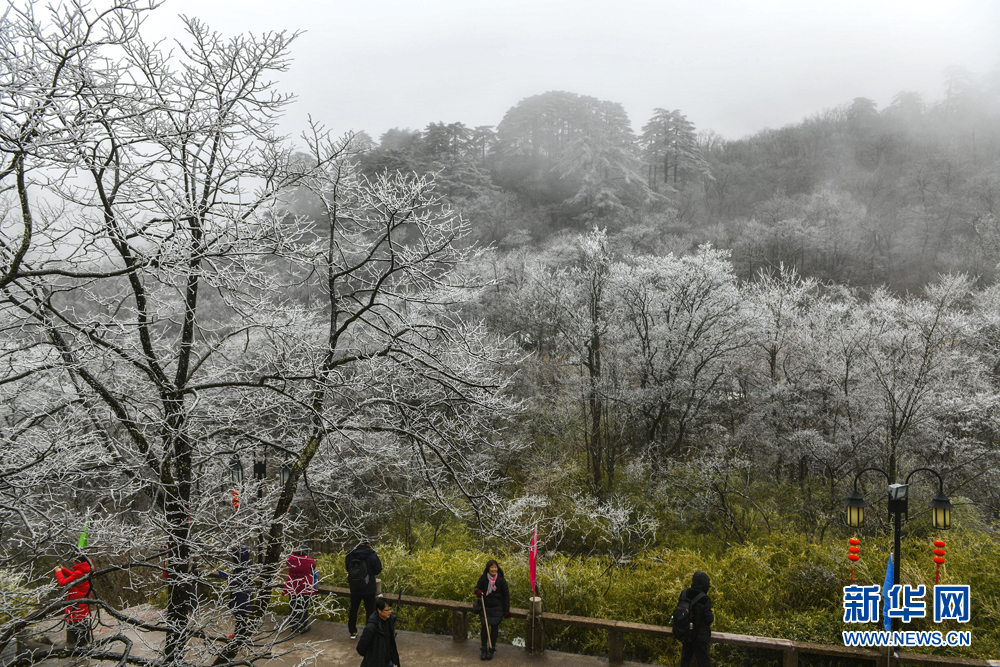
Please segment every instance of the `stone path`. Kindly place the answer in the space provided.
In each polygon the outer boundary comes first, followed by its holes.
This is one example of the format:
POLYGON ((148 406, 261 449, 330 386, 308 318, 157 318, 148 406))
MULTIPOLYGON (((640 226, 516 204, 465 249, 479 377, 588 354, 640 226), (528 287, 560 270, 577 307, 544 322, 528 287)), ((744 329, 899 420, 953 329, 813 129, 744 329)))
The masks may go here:
MULTIPOLYGON (((484 662, 480 660, 480 646, 478 638, 456 643, 450 636, 433 635, 406 631, 399 631, 397 637, 397 644, 400 654, 401 667, 445 667, 455 665, 488 665, 492 667, 510 667, 521 665, 544 667, 607 667, 608 659, 549 651, 541 655, 529 655, 521 648, 507 644, 500 644, 492 661, 484 662)), ((315 663, 317 667, 358 667, 362 659, 355 650, 356 640, 350 640, 345 624, 316 621, 309 632, 288 643, 294 646, 308 642, 321 652, 315 663)), ((295 651, 268 664, 274 667, 291 667, 308 654, 303 651, 295 651)), ((289 644, 280 644, 275 648, 277 652, 289 644)), ((642 663, 624 663, 630 666, 637 667, 642 663)))
MULTIPOLYGON (((492 667, 510 667, 523 665, 533 667, 607 667, 607 659, 552 651, 547 651, 541 655, 528 655, 522 648, 507 644, 500 644, 492 661, 480 661, 479 637, 456 643, 450 636, 435 635, 399 630, 397 638, 401 667, 446 667, 458 665, 488 665, 492 667)), ((282 633, 273 649, 271 658, 256 662, 261 667, 295 667, 303 663, 317 667, 358 667, 363 659, 356 651, 356 640, 350 640, 345 624, 322 621, 314 621, 309 632, 295 636, 289 633, 282 633)), ((130 630, 127 634, 135 638, 134 650, 137 655, 150 655, 143 645, 154 637, 145 632, 140 640, 139 633, 130 630)), ((150 619, 159 614, 158 609, 130 609, 135 616, 150 619)), ((72 663, 64 660, 46 660, 39 667, 67 667, 72 663)), ((114 630, 106 627, 95 634, 95 639, 110 635, 114 630)), ((49 638, 56 643, 65 641, 65 636, 51 633, 49 638)), ((625 662, 626 667, 639 667, 642 663, 625 662)), ((83 661, 93 667, 97 667, 96 661, 83 661)), ((120 646, 115 646, 112 650, 120 650, 120 646)), ((72 661, 78 666, 81 661, 72 661)))

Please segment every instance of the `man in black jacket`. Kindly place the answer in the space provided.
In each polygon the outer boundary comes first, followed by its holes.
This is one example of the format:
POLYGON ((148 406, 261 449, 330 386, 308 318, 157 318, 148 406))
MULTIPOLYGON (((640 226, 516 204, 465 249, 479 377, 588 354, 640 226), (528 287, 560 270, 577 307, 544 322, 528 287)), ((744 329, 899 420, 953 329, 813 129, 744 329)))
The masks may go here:
POLYGON ((707 594, 710 587, 710 580, 708 575, 701 571, 697 571, 693 574, 691 587, 684 590, 681 594, 681 599, 692 601, 701 593, 705 594, 692 607, 692 612, 694 619, 694 629, 695 639, 682 644, 680 667, 689 667, 692 657, 696 658, 698 667, 710 667, 709 644, 711 633, 711 625, 714 620, 711 601, 707 594))
POLYGON ((356 648, 357 652, 364 657, 360 667, 399 667, 399 656, 395 639, 395 618, 392 614, 392 606, 390 601, 384 598, 379 598, 375 604, 376 612, 369 617, 356 648))
POLYGON ((357 618, 360 605, 364 601, 365 613, 364 619, 368 619, 375 612, 377 591, 376 582, 376 576, 382 572, 382 564, 377 554, 371 547, 371 538, 363 537, 357 547, 346 555, 345 564, 351 596, 348 620, 348 628, 351 639, 355 639, 357 635, 357 618))

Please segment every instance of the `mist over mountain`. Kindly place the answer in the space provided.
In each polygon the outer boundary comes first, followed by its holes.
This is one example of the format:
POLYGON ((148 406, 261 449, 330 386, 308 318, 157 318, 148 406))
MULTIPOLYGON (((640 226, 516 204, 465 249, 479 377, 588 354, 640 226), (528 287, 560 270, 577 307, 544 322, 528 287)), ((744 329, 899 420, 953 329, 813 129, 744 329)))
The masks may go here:
POLYGON ((884 108, 861 96, 779 129, 768 129, 737 139, 725 139, 710 129, 697 127, 667 100, 644 119, 630 118, 620 103, 564 91, 552 91, 525 98, 510 108, 495 126, 469 126, 458 120, 432 123, 421 129, 394 128, 374 140, 362 134, 371 151, 361 157, 362 169, 370 175, 393 171, 435 174, 439 192, 468 219, 480 244, 539 247, 562 232, 606 228, 617 248, 626 253, 689 253, 705 242, 730 251, 737 274, 744 279, 785 266, 806 277, 867 287, 885 284, 898 291, 915 290, 941 273, 964 272, 986 282, 993 280, 1000 251, 1000 69, 982 78, 955 66, 946 73, 943 96, 931 101, 912 91, 900 91, 884 108))

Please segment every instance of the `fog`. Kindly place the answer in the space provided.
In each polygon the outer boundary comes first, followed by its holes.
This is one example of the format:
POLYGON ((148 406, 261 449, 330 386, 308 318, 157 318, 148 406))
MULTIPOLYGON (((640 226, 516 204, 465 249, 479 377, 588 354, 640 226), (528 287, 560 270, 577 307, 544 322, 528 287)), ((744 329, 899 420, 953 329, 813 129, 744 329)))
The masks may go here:
POLYGON ((168 0, 148 22, 153 35, 180 35, 179 13, 198 17, 226 35, 277 29, 305 31, 293 47, 294 61, 281 86, 299 96, 281 129, 298 134, 310 114, 336 131, 366 130, 375 138, 391 127, 421 128, 432 122, 462 122, 469 126, 498 124, 507 109, 526 97, 550 90, 564 90, 622 103, 638 129, 656 107, 679 108, 700 129, 712 129, 729 138, 784 125, 863 95, 885 106, 899 90, 916 90, 932 101, 942 95, 945 68, 958 64, 981 76, 1000 66, 1000 3, 987 0, 948 2, 825 2, 759 1, 659 2, 628 0, 611 10, 606 2, 533 0, 486 2, 373 0, 368 2, 168 0))

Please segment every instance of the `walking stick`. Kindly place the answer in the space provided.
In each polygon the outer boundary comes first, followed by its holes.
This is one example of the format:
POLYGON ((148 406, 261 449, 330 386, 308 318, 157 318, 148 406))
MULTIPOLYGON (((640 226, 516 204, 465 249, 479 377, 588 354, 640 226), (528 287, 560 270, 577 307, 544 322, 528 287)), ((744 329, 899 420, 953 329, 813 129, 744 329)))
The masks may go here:
POLYGON ((482 619, 483 621, 488 643, 488 649, 493 650, 489 623, 488 622, 485 611, 485 593, 480 600, 482 619))

